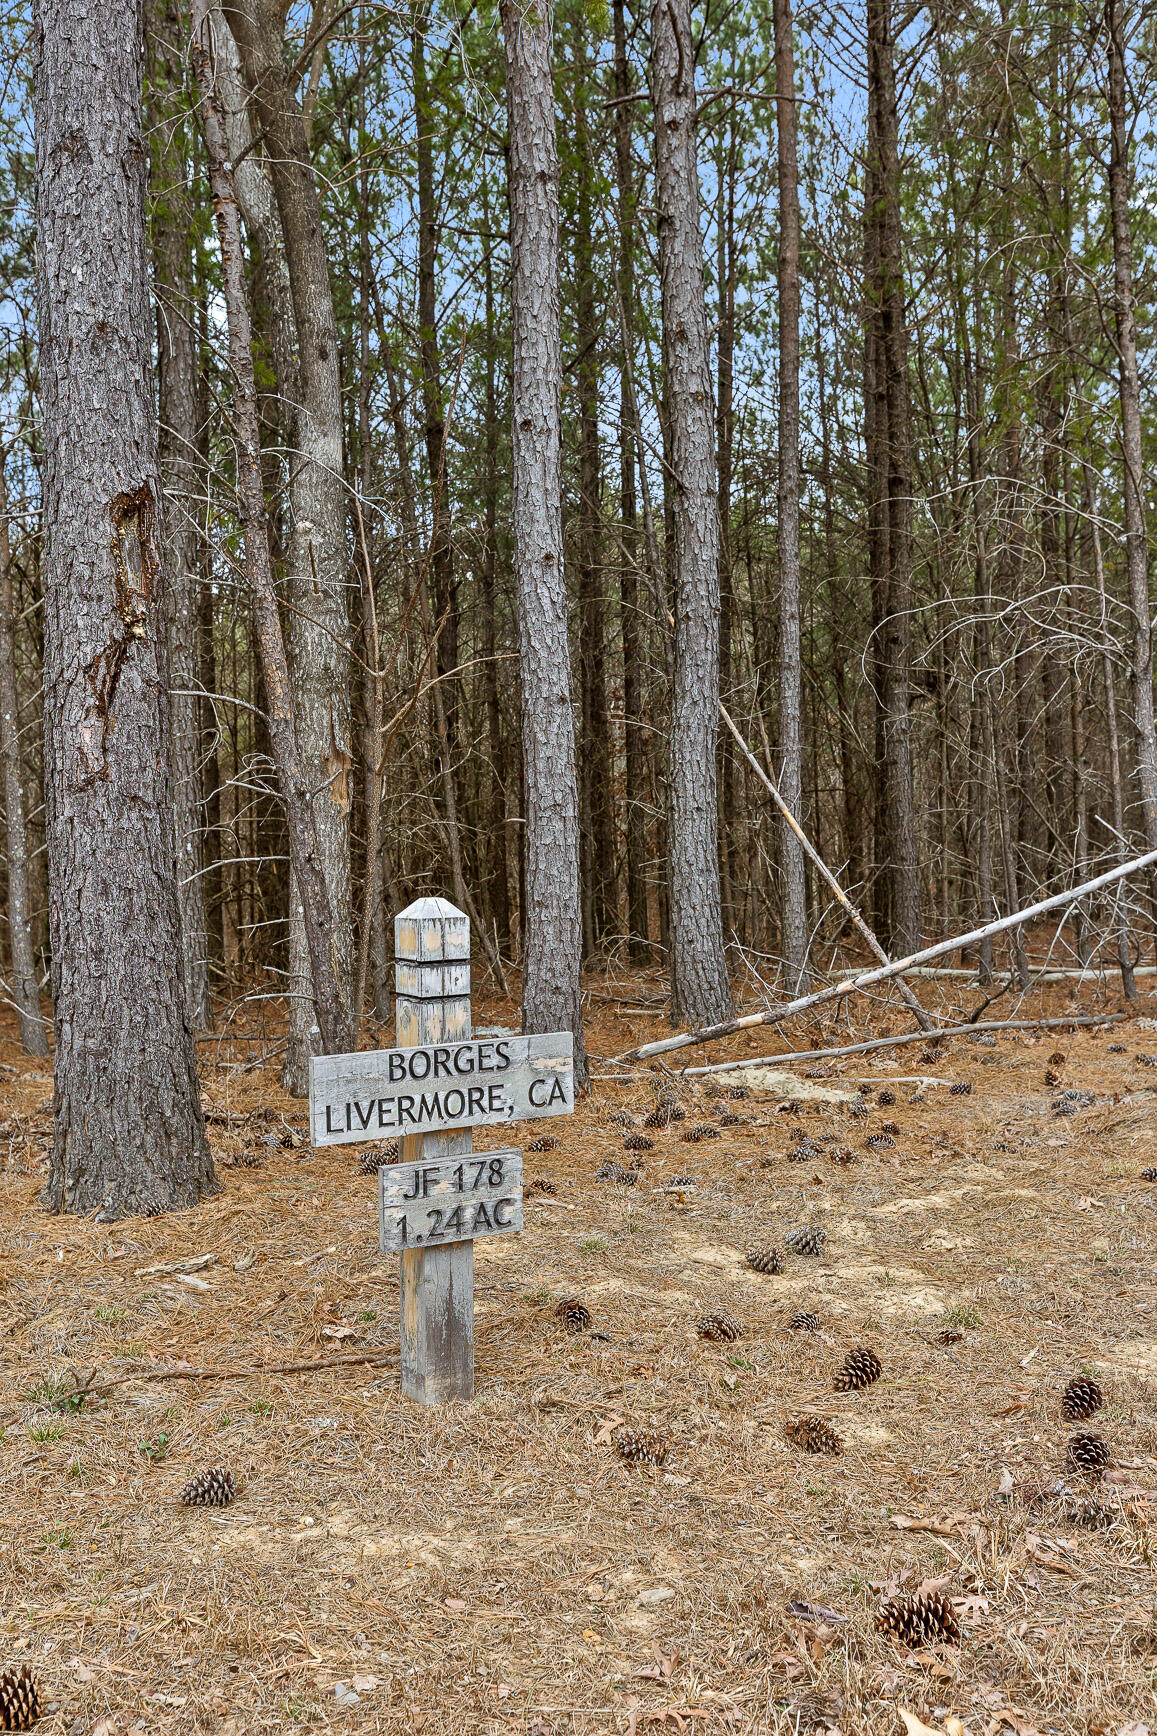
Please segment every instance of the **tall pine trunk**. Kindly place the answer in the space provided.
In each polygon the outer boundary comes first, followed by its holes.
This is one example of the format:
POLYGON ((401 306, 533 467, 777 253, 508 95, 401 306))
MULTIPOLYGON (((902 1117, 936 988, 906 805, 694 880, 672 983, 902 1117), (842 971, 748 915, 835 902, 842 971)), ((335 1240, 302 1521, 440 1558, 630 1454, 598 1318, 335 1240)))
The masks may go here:
POLYGON ((689 0, 657 0, 652 15, 652 88, 666 398, 670 421, 671 503, 674 535, 675 651, 669 778, 670 963, 672 1019, 697 1025, 726 1020, 734 1011, 722 930, 718 837, 716 754, 719 694, 719 529, 695 131, 694 49, 689 0))
MULTIPOLYGON (((779 303, 778 544, 780 588, 779 645, 779 785, 785 804, 802 824, 802 721, 799 394, 800 350, 800 232, 792 0, 773 0, 776 74, 780 235, 778 274, 779 303)), ((782 882, 782 950, 792 995, 807 993, 807 920, 805 863, 799 837, 781 817, 779 847, 782 882)))
POLYGON ((44 441, 45 707, 50 910, 56 1038, 54 1142, 45 1199, 52 1209, 116 1217, 190 1206, 215 1188, 214 1172, 203 1121, 183 970, 174 829, 167 646, 168 580, 161 528, 145 217, 146 149, 142 121, 143 21, 141 3, 94 7, 86 0, 39 0, 33 13, 37 280, 44 441))
POLYGON ((16 610, 13 580, 7 483, 3 459, 0 455, 0 749, 3 759, 7 845, 8 915, 12 973, 12 996, 18 1015, 22 1046, 26 1054, 45 1057, 49 1052, 45 1022, 40 1011, 39 981, 36 969, 32 929, 29 845, 20 741, 19 704, 16 659, 16 610))
POLYGON ((195 1030, 206 1030, 213 1023, 208 972, 208 939, 204 901, 199 678, 200 567, 197 520, 199 481, 199 418, 197 301, 193 257, 196 240, 188 180, 189 130, 184 108, 182 63, 186 32, 179 0, 147 0, 147 44, 151 59, 150 139, 154 188, 152 216, 159 381, 159 462, 165 496, 164 525, 170 601, 169 654, 172 689, 174 798, 184 961, 191 1021, 195 1030))
MULTIPOLYGON (((300 752, 314 799, 315 826, 328 895, 337 978, 348 1008, 353 978, 349 821, 352 787, 348 582, 339 342, 320 201, 301 109, 291 87, 281 36, 281 0, 228 0, 221 8, 239 49, 257 120, 262 130, 284 239, 297 342, 299 409, 296 422, 298 450, 291 454, 293 519, 289 527, 285 591, 291 607, 286 630, 300 752)), ((309 1052, 319 1043, 301 889, 295 885, 290 923, 291 1023, 282 1083, 297 1096, 307 1091, 309 1052)))
POLYGON ((877 588, 876 621, 881 762, 876 857, 887 887, 887 931, 892 947, 904 954, 918 949, 921 937, 921 900, 911 735, 910 681, 911 677, 912 531, 911 415, 908 376, 908 341, 903 274, 897 105, 891 0, 867 0, 868 156, 866 283, 870 403, 866 419, 869 483, 873 495, 869 511, 870 538, 875 542, 871 565, 877 588))
POLYGON ((538 4, 528 10, 508 0, 502 5, 509 128, 509 181, 511 244, 513 525, 526 797, 522 1013, 526 1032, 569 1029, 574 1033, 576 1070, 585 1079, 580 980, 582 933, 579 876, 579 825, 561 513, 561 336, 560 332, 558 166, 553 93, 551 12, 538 4))
POLYGON ((1121 0, 1106 0, 1105 15, 1108 36, 1110 148, 1109 188, 1114 268, 1114 311, 1121 424, 1126 571, 1133 621, 1130 667, 1137 764, 1147 849, 1157 849, 1157 733, 1154 719, 1151 614, 1144 493, 1141 405, 1133 276, 1133 253, 1129 197, 1129 130, 1126 109, 1125 43, 1121 0))

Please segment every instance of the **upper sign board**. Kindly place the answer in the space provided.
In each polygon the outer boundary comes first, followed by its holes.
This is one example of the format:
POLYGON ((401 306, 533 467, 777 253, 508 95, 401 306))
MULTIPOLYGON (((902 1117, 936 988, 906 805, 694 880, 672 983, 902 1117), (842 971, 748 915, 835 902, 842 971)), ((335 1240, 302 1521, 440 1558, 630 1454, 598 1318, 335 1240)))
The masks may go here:
POLYGON ((574 1107, 573 1036, 567 1032, 469 1041, 333 1056, 314 1056, 310 1062, 311 1137, 313 1146, 370 1141, 385 1136, 408 1136, 452 1127, 496 1125, 569 1113, 574 1107))

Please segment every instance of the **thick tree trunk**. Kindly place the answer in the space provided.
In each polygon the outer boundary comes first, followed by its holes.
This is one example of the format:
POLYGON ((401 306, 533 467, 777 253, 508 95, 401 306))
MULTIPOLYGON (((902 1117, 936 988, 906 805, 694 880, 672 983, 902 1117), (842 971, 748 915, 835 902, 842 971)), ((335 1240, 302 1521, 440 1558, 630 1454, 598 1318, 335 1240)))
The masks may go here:
POLYGON ((1125 51, 1122 0, 1106 0, 1105 15, 1108 36, 1110 147, 1109 188, 1114 267, 1114 309, 1121 425, 1126 569, 1133 620, 1131 667, 1133 718, 1137 741, 1137 763, 1147 847, 1157 849, 1157 733, 1154 720, 1151 615, 1144 495, 1141 407, 1134 294, 1129 176, 1129 130, 1126 103, 1125 51))
POLYGON ((482 191, 485 229, 486 409, 484 471, 485 515, 485 543, 481 568, 483 677, 489 750, 487 809, 489 909, 497 930, 496 945, 511 945, 509 834, 507 815, 507 784, 509 773, 504 754, 497 645, 496 601, 498 562, 498 428, 494 278, 493 267, 494 238, 491 229, 488 185, 484 182, 482 191))
MULTIPOLYGON (((778 544, 780 587, 779 636, 779 789, 790 812, 802 823, 800 494, 799 407, 800 337, 800 221, 796 140, 797 136, 794 73, 793 17, 791 0, 773 0, 776 71, 780 237, 778 272, 779 305, 778 544)), ((790 824, 781 818, 779 855, 783 887, 781 949, 792 994, 808 992, 806 878, 802 846, 790 824)))
POLYGON ((571 1029, 575 1037, 576 1068, 585 1078, 580 977, 582 935, 579 878, 579 827, 561 515, 561 354, 558 246, 558 165, 553 96, 550 12, 505 1, 502 7, 510 145, 511 303, 513 334, 512 440, 514 561, 518 616, 526 799, 522 1014, 525 1032, 571 1029))
POLYGON ((877 862, 888 881, 888 932, 892 948, 910 952, 920 945, 921 899, 911 740, 910 690, 912 574, 911 500, 912 496, 911 425, 900 206, 900 173, 891 0, 867 0, 869 185, 866 218, 871 239, 866 287, 875 402, 867 421, 870 441, 869 467, 875 494, 873 517, 882 546, 878 552, 881 713, 883 852, 877 841, 877 862))
MULTIPOLYGON (((291 608, 286 631, 300 753, 309 787, 319 792, 314 807, 317 838, 331 913, 335 970, 347 1007, 353 984, 349 818, 352 770, 346 527, 342 458, 343 433, 339 342, 320 205, 302 113, 289 84, 280 28, 284 9, 278 0, 230 0, 221 7, 237 45, 265 143, 284 238, 297 341, 299 408, 285 590, 291 608)), ((282 1081, 290 1092, 303 1096, 308 1084, 308 1056, 316 1041, 309 975, 309 946, 301 909, 301 889, 295 886, 290 937, 291 994, 289 1043, 282 1081)))
POLYGON ((647 754, 642 725, 642 683, 638 581, 639 546, 636 477, 637 448, 631 352, 633 338, 635 221, 637 204, 631 148, 631 82, 627 50, 624 0, 613 0, 615 106, 613 110, 618 225, 617 244, 617 290, 621 332, 619 438, 621 531, 623 548, 620 587, 620 624, 623 665, 624 737, 624 865, 626 886, 629 956, 632 963, 644 965, 651 961, 645 866, 645 800, 647 754))
POLYGON ((657 0, 652 15, 652 86, 666 396, 669 409, 675 558, 675 658, 670 757, 668 845, 671 890, 670 939, 672 1019, 686 1024, 730 1018, 733 1004, 723 940, 718 849, 716 746, 718 732, 719 534, 695 136, 694 50, 689 0, 657 0))
POLYGON ((34 13, 34 86, 40 369, 44 435, 46 780, 56 1047, 54 1143, 45 1198, 51 1209, 116 1217, 190 1206, 215 1188, 214 1170, 203 1123, 182 961, 173 813, 167 636, 168 596, 161 534, 145 217, 146 150, 142 124, 143 19, 140 4, 93 8, 86 0, 39 0, 34 13))
POLYGON ((159 462, 166 503, 163 517, 170 603, 169 656, 172 691, 174 801, 185 974, 193 1030, 206 1030, 212 1025, 203 875, 203 834, 198 683, 199 663, 200 568, 197 520, 199 420, 197 300, 193 265, 194 223, 187 182, 189 140, 183 93, 183 56, 187 31, 179 0, 148 0, 146 38, 151 64, 150 149, 153 182, 153 248, 159 378, 159 462))
POLYGON ((36 969, 32 929, 28 839, 19 724, 19 702, 16 665, 16 612, 12 574, 7 482, 4 470, 4 455, 0 454, 0 752, 3 756, 4 790, 7 842, 8 917, 12 972, 12 996, 18 1016, 24 1053, 43 1057, 49 1054, 46 1026, 40 1010, 39 981, 36 969))
POLYGON ((238 494, 267 710, 269 738, 285 806, 292 871, 301 892, 303 919, 313 983, 313 1008, 325 1053, 350 1052, 353 1042, 346 989, 338 974, 338 951, 316 816, 317 800, 299 744, 288 663, 272 569, 263 483, 252 344, 239 208, 232 180, 224 112, 214 87, 209 0, 194 0, 192 62, 201 97, 201 115, 220 245, 233 387, 233 410, 238 494))

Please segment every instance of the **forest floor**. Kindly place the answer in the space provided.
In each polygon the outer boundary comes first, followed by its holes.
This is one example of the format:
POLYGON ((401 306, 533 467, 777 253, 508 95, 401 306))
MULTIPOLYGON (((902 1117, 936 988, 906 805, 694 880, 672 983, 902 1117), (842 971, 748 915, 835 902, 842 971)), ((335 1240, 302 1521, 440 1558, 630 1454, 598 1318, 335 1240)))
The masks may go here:
MULTIPOLYGON (((1157 1190, 1140 1177, 1157 1159, 1156 1001, 1144 994, 1126 1022, 1099 1030, 954 1041, 932 1059, 914 1047, 848 1060, 805 1088, 852 1093, 869 1082, 866 1117, 822 1096, 793 1102, 769 1080, 736 1102, 681 1083, 687 1119, 657 1133, 633 1189, 594 1180, 603 1159, 627 1160, 613 1110, 643 1119, 665 1074, 640 1067, 624 1082, 597 1082, 574 1116, 520 1131, 523 1148, 546 1129, 558 1148, 526 1157, 526 1178, 550 1177, 558 1194, 527 1193, 525 1233, 477 1243, 477 1399, 422 1411, 399 1396, 396 1260, 378 1255, 374 1179, 357 1173, 357 1148, 308 1150, 304 1105, 282 1095, 268 1037, 235 1019, 199 1052, 223 1191, 196 1212, 102 1225, 46 1216, 39 1203, 51 1081, 48 1063, 23 1060, 5 1025, 0 1111, 0 1670, 27 1663, 39 1679, 48 1733, 420 1732, 427 1736, 789 1732, 1128 1733, 1157 1729, 1157 1609, 1151 1556, 1157 1505, 1157 1190), (874 1626, 882 1597, 930 1582, 956 1600, 962 1643, 910 1654, 874 1626), (1088 1424, 1110 1442, 1114 1467, 1092 1493, 1065 1467, 1060 1393, 1083 1370, 1104 1384, 1107 1406, 1088 1424), (745 1267, 742 1250, 812 1221, 827 1229, 825 1253, 764 1277, 745 1267), (187 1476, 214 1463, 233 1468, 241 1493, 226 1510, 184 1509, 175 1498, 187 1476), (785 1441, 784 1423, 802 1411, 824 1414, 844 1439, 842 1458, 806 1457, 785 1441), (611 1442, 621 1424, 664 1429, 672 1445, 662 1469, 624 1466, 611 1442), (861 1343, 882 1358, 883 1378, 860 1393, 834 1393, 833 1371, 861 1343), (744 1329, 734 1344, 701 1341, 694 1323, 709 1308, 726 1308, 744 1329), (856 1162, 788 1158, 800 1134, 852 1146, 856 1162), (567 1295, 586 1301, 595 1335, 563 1332, 553 1307, 567 1295), (54 1405, 75 1384, 130 1377, 76 1407, 54 1405), (279 1366, 362 1354, 378 1364, 277 1373, 279 1366), (1096 1102, 1065 1118, 1052 1107, 1062 1087, 1094 1092, 1096 1102), (744 1119, 697 1143, 684 1135, 724 1111, 744 1119), (793 1311, 816 1311, 819 1333, 787 1329, 793 1311), (867 1144, 893 1121, 892 1146, 867 1144), (696 1187, 663 1191, 677 1173, 696 1187)), ((657 979, 592 984, 590 1047, 604 1058, 663 1032, 657 979)), ((781 1047, 765 1029, 712 1049, 713 1061, 781 1047)), ((941 1012, 977 1004, 973 989, 921 986, 941 1012)), ((475 1024, 515 1022, 510 1005, 476 1002, 475 1024)), ((1026 1010, 1066 1013, 1064 988, 1035 994, 1026 1010)), ((895 1005, 871 1014, 876 1032, 908 1029, 895 1005)), ((1113 992, 1083 989, 1084 1008, 1113 1010, 1113 992)), ((810 1047, 819 1028, 795 1025, 791 1041, 810 1047)), ((476 1134, 478 1148, 510 1142, 497 1131, 476 1134)))

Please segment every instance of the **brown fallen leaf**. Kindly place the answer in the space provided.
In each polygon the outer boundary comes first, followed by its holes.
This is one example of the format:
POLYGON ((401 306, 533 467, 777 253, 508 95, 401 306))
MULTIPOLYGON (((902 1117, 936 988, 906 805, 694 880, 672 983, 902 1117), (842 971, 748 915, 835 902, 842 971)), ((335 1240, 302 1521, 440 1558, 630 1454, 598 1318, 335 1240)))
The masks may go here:
POLYGON ((932 1520, 892 1514, 889 1523, 899 1529, 909 1531, 924 1532, 943 1537, 952 1536, 967 1519, 967 1514, 956 1514, 948 1520, 932 1520))
POLYGON ((901 1707, 896 1708, 906 1727, 907 1736, 944 1736, 944 1732, 926 1724, 916 1715, 901 1707))

